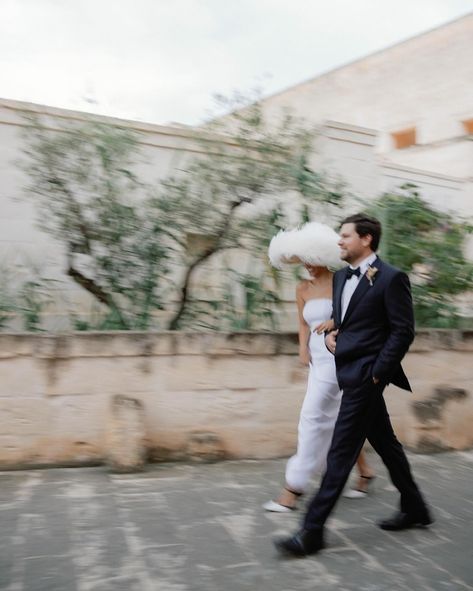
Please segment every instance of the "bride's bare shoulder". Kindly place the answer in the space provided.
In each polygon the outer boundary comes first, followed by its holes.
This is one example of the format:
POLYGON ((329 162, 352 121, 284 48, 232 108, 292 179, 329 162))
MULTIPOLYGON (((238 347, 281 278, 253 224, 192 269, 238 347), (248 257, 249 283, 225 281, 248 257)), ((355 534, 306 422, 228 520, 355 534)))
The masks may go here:
POLYGON ((307 292, 312 286, 311 282, 308 280, 302 280, 297 284, 296 289, 296 293, 301 295, 307 292))

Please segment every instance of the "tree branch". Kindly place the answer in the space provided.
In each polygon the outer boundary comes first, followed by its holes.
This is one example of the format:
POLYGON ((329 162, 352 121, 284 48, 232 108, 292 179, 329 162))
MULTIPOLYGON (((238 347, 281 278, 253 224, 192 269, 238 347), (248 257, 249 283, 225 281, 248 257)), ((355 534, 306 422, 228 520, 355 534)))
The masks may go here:
POLYGON ((221 241, 228 229, 234 213, 237 207, 241 205, 244 201, 241 199, 232 203, 226 219, 220 230, 217 234, 213 245, 207 248, 187 269, 181 289, 181 296, 179 306, 175 314, 171 320, 168 327, 169 330, 176 330, 179 328, 179 324, 188 302, 189 288, 192 276, 196 268, 201 264, 207 260, 210 256, 218 251, 223 249, 220 244, 221 241))
POLYGON ((84 240, 84 243, 86 254, 90 255, 92 254, 91 241, 91 237, 86 223, 83 216, 81 207, 74 197, 72 193, 63 181, 55 176, 48 179, 49 183, 57 186, 62 191, 69 203, 71 210, 78 220, 77 226, 84 240))
POLYGON ((92 279, 86 276, 78 270, 69 262, 67 271, 67 275, 83 288, 91 294, 101 303, 107 306, 111 310, 116 313, 124 328, 129 328, 128 322, 126 321, 111 295, 106 292, 92 279))

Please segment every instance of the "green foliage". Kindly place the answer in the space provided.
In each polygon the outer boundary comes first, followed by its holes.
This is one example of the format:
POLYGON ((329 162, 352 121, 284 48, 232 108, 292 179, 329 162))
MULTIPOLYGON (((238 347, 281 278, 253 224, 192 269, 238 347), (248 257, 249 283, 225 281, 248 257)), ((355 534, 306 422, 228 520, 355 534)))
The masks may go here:
MULTIPOLYGON (((192 327, 231 330, 275 329, 280 275, 266 263, 269 240, 281 228, 318 217, 336 217, 343 204, 343 187, 310 168, 313 130, 288 114, 270 126, 257 99, 238 96, 221 104, 227 114, 195 132, 193 152, 198 154, 172 176, 151 187, 140 181, 135 170, 141 159, 138 137, 128 130, 99 123, 73 124, 55 132, 36 119, 30 120, 26 132, 27 147, 22 165, 30 180, 27 192, 36 205, 39 225, 63 245, 66 253, 65 273, 94 298, 99 307, 88 321, 73 315, 76 329, 145 329, 155 326, 157 312, 165 312, 170 319, 168 329, 180 329, 192 327), (202 289, 202 279, 211 273, 210 287, 202 289), (223 260, 223 252, 233 255, 223 260)), ((417 321, 420 326, 456 327, 460 320, 454 297, 470 288, 473 272, 463 253, 464 237, 471 227, 447 214, 436 211, 421 199, 413 186, 406 186, 408 194, 386 194, 372 205, 373 211, 383 222, 382 256, 411 274, 417 321)), ((30 276, 14 295, 4 272, 0 284, 0 327, 8 324, 15 313, 21 315, 26 330, 40 330, 42 313, 49 302, 46 283, 37 275, 30 276)))
POLYGON ((43 318, 43 314, 46 307, 51 303, 52 299, 49 287, 51 282, 33 274, 22 284, 19 290, 17 311, 22 317, 24 330, 29 331, 42 331, 41 325, 43 318))
POLYGON ((67 254, 66 274, 107 308, 111 327, 123 329, 146 329, 149 325, 153 309, 163 306, 158 282, 168 273, 168 252, 163 244, 160 220, 150 218, 146 200, 141 199, 139 192, 144 188, 133 171, 139 154, 137 138, 127 130, 98 123, 70 125, 59 131, 51 131, 35 118, 27 129, 27 147, 23 166, 31 181, 26 191, 36 202, 39 226, 63 244, 67 254))
POLYGON ((383 222, 383 234, 380 253, 387 261, 409 273, 412 281, 416 319, 419 326, 448 328, 458 326, 460 322, 459 310, 454 297, 469 290, 473 279, 473 265, 464 258, 464 244, 466 236, 473 229, 468 223, 455 219, 452 215, 435 210, 423 200, 412 185, 406 185, 401 188, 408 194, 388 194, 383 196, 374 203, 373 212, 383 222))
POLYGON ((223 316, 226 321, 227 329, 231 331, 260 329, 269 326, 272 330, 276 330, 278 325, 275 309, 280 303, 280 299, 276 291, 265 286, 265 278, 264 274, 239 273, 234 271, 234 280, 230 282, 225 293, 223 312, 223 316), (237 305, 234 283, 240 286, 240 296, 243 301, 243 305, 237 305))
POLYGON ((276 330, 278 326, 277 317, 277 308, 280 304, 280 299, 274 283, 266 272, 257 274, 239 272, 232 269, 222 270, 225 276, 219 288, 219 294, 207 299, 202 298, 189 300, 182 318, 182 327, 186 329, 200 329, 226 331, 276 330))
MULTIPOLYGON (((277 230, 296 221, 305 222, 320 214, 329 216, 339 212, 343 202, 343 188, 309 167, 313 132, 306 123, 286 114, 276 124, 268 125, 258 99, 239 96, 220 102, 227 114, 194 133, 196 157, 173 175, 151 188, 139 180, 135 171, 140 159, 138 137, 128 130, 98 123, 74 124, 54 132, 34 118, 27 129, 27 147, 23 166, 29 177, 28 195, 36 202, 39 226, 65 246, 67 275, 95 298, 100 307, 91 321, 73 317, 76 329, 144 329, 154 326, 155 313, 164 309, 171 313, 170 329, 194 327, 232 330, 275 329, 280 275, 265 262, 269 241, 277 230), (220 279, 205 293, 199 292, 199 278, 209 273, 220 279), (223 252, 238 253, 229 263, 222 259, 223 252)), ((417 321, 420 326, 457 326, 460 318, 454 297, 469 289, 473 275, 472 266, 463 256, 463 243, 470 226, 428 206, 411 186, 404 187, 409 193, 385 195, 374 203, 373 211, 383 222, 382 256, 411 274, 417 321)), ((40 330, 42 310, 50 303, 46 283, 34 273, 12 295, 12 287, 4 272, 0 284, 0 327, 6 325, 14 314, 21 314, 26 330, 40 330)))
POLYGON ((19 263, 18 261, 15 270, 3 263, 0 268, 0 329, 10 328, 17 325, 21 322, 21 329, 28 331, 41 331, 44 311, 51 302, 51 280, 46 280, 41 274, 39 266, 30 261, 19 263))
MULTIPOLYGON (((145 329, 153 326, 157 311, 165 309, 171 317, 167 328, 180 329, 190 325, 221 327, 273 327, 278 274, 266 264, 268 243, 278 229, 297 219, 306 220, 317 210, 326 214, 340 206, 343 196, 341 188, 310 168, 309 162, 313 132, 307 125, 287 114, 276 124, 269 125, 259 102, 238 98, 224 104, 231 113, 195 132, 193 153, 199 154, 173 175, 152 188, 138 179, 135 168, 140 158, 138 137, 128 130, 99 123, 71 124, 60 130, 51 130, 36 118, 30 121, 23 167, 31 180, 26 193, 35 201, 40 227, 64 245, 66 253, 66 274, 97 301, 102 309, 93 323, 73 316, 76 328, 145 329), (222 277, 215 297, 199 296, 195 277, 208 270, 224 251, 238 251, 240 255, 229 268, 213 275, 222 277), (250 259, 251 270, 243 271, 240 261, 250 259), (237 299, 232 298, 238 292, 243 295, 237 299)), ((39 316, 31 295, 38 286, 32 283, 24 294, 30 303, 27 322, 30 327, 39 326, 39 316)))
MULTIPOLYGON (((181 302, 170 324, 171 329, 180 328, 187 314, 186 308, 195 306, 191 293, 193 276, 198 269, 223 250, 239 249, 243 258, 249 254, 254 260, 254 266, 262 269, 266 278, 276 279, 276 273, 264 265, 270 238, 282 227, 288 224, 289 213, 293 224, 295 212, 302 219, 314 213, 315 209, 326 213, 340 206, 342 198, 341 186, 329 182, 324 176, 311 170, 308 164, 314 132, 303 122, 296 120, 287 113, 277 124, 269 124, 258 101, 247 104, 241 96, 225 104, 226 111, 232 111, 229 115, 212 123, 194 137, 201 152, 180 174, 168 179, 157 188, 154 204, 160 218, 166 220, 165 226, 173 243, 175 258, 185 271, 177 298, 181 302), (199 250, 186 248, 182 239, 186 233, 205 237, 206 247, 199 250)), ((235 289, 245 281, 238 265, 234 270, 233 281, 235 289)), ((270 319, 265 303, 257 298, 261 319, 270 319)), ((249 293, 245 305, 253 307, 252 298, 249 293)))
POLYGON ((15 311, 15 299, 11 284, 11 280, 12 274, 10 269, 6 266, 4 262, 0 262, 0 330, 6 328, 10 323, 15 311))

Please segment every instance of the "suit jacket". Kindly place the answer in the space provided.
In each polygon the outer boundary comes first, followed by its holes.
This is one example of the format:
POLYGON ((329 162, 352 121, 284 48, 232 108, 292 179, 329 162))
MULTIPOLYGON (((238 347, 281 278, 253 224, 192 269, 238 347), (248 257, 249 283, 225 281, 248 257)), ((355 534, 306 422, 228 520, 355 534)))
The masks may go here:
POLYGON ((360 386, 363 382, 375 376, 384 384, 392 383, 406 390, 412 390, 400 363, 414 338, 414 318, 412 300, 409 280, 406 274, 377 258, 371 266, 378 269, 372 280, 372 286, 366 275, 362 276, 350 301, 343 322, 341 318, 342 307, 341 300, 342 292, 346 279, 346 268, 336 272, 333 279, 333 315, 335 326, 339 331, 337 338, 335 357, 338 381, 341 389, 360 386))

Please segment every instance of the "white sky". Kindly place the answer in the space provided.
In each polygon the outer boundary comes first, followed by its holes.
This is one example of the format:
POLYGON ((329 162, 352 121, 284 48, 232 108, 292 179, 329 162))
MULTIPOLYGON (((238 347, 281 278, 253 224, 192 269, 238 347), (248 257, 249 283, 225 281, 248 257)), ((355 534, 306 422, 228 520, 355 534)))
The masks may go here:
POLYGON ((250 90, 259 84, 267 95, 280 90, 473 11, 473 0, 0 0, 0 97, 27 101, 158 123, 175 122, 194 124, 208 116, 214 94, 250 90))

